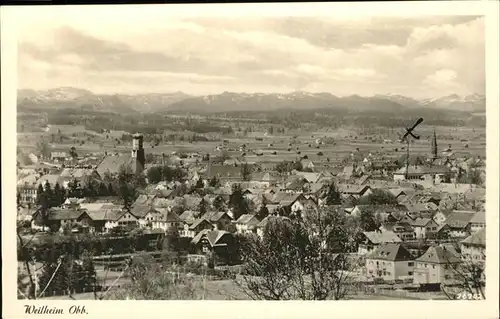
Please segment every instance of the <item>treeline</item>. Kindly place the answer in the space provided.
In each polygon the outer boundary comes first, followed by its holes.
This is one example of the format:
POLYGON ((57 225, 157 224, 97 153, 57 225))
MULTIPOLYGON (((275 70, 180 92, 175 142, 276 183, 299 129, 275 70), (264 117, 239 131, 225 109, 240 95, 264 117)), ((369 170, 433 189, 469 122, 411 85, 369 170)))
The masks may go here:
MULTIPOLYGON (((43 209, 44 208, 57 207, 62 205, 67 198, 91 198, 117 196, 118 194, 115 186, 111 183, 100 182, 96 180, 93 180, 88 183, 82 184, 75 179, 69 183, 67 189, 63 188, 58 182, 53 186, 48 182, 43 185, 41 184, 38 186, 36 204, 43 209)), ((21 196, 18 192, 18 198, 21 196)))
POLYGON ((163 166, 154 166, 148 169, 146 175, 149 183, 155 184, 164 181, 169 182, 174 181, 185 182, 187 175, 186 171, 179 167, 175 167, 173 168, 169 166, 165 165, 163 166))
POLYGON ((177 131, 189 131, 201 134, 208 133, 215 133, 228 134, 232 132, 231 126, 212 123, 199 119, 188 119, 181 121, 177 119, 162 115, 156 114, 128 113, 123 114, 108 112, 95 112, 78 109, 68 109, 63 112, 59 111, 56 112, 52 111, 47 111, 48 123, 55 125, 84 125, 86 129, 102 133, 103 129, 110 130, 132 132, 139 131, 144 134, 161 134, 164 130, 177 131))
POLYGON ((394 113, 381 113, 377 111, 354 111, 346 109, 340 109, 322 108, 324 109, 300 110, 295 109, 293 110, 287 109, 275 110, 267 112, 260 111, 232 112, 228 112, 227 115, 236 118, 240 116, 257 118, 270 123, 281 125, 289 129, 293 129, 302 128, 306 123, 315 124, 320 126, 333 128, 352 125, 368 127, 382 126, 383 127, 400 127, 406 125, 417 117, 424 117, 426 123, 430 125, 441 126, 464 126, 473 124, 475 126, 484 126, 485 124, 481 117, 474 117, 470 118, 468 113, 456 111, 435 109, 405 109, 400 112, 394 113))
POLYGON ((32 257, 36 260, 46 262, 56 262, 62 256, 67 256, 78 260, 86 251, 92 256, 133 253, 139 251, 153 251, 162 249, 164 236, 160 233, 156 234, 143 234, 138 230, 130 232, 127 236, 117 233, 113 233, 96 235, 86 234, 82 235, 68 234, 67 235, 51 234, 38 241, 32 241, 24 247, 18 246, 18 261, 25 261, 32 257))

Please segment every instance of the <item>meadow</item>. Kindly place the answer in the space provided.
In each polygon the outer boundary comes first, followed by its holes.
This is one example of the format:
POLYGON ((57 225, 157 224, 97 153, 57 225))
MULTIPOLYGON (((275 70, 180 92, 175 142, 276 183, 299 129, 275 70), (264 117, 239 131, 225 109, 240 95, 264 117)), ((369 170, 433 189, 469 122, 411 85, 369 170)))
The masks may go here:
MULTIPOLYGON (((245 161, 260 163, 276 163, 285 160, 296 160, 305 156, 312 161, 337 163, 358 149, 365 154, 376 153, 398 158, 406 154, 405 143, 401 143, 399 137, 402 130, 397 131, 393 129, 381 128, 373 132, 373 130, 367 132, 362 129, 350 128, 342 128, 333 130, 314 132, 295 130, 282 135, 269 135, 262 132, 254 132, 244 136, 227 135, 219 141, 189 142, 185 141, 163 142, 155 146, 148 142, 144 144, 145 152, 158 155, 164 154, 196 152, 203 155, 208 153, 213 156, 222 153, 216 148, 223 146, 228 155, 240 157, 244 154, 245 161), (330 140, 329 144, 315 145, 317 138, 323 141, 330 140), (246 151, 239 151, 242 145, 246 145, 246 151), (256 155, 254 151, 258 151, 260 155, 256 155)), ((410 146, 411 155, 429 155, 433 131, 436 130, 439 153, 449 147, 459 156, 479 156, 484 157, 486 153, 485 128, 449 127, 432 127, 423 125, 418 128, 419 140, 413 140, 410 146)), ((115 139, 120 137, 123 132, 107 134, 109 138, 104 134, 85 130, 80 132, 70 131, 63 131, 68 126, 63 126, 62 134, 64 140, 49 143, 51 151, 68 151, 74 145, 78 154, 126 152, 130 152, 131 142, 122 142, 118 143, 115 139)), ((18 133, 18 149, 24 153, 36 152, 36 143, 43 136, 49 140, 51 132, 33 132, 31 133, 18 133)), ((51 131, 58 127, 54 126, 51 131)))

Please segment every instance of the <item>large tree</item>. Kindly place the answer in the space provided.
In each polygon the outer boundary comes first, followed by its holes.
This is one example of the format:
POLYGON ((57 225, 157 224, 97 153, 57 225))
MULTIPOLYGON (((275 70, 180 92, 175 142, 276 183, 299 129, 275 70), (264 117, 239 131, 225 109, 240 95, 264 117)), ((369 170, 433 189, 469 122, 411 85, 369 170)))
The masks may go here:
POLYGON ((250 181, 252 176, 252 167, 247 163, 243 163, 241 166, 240 171, 241 169, 241 176, 244 181, 250 181))
POLYGON ((248 205, 244 196, 243 195, 243 191, 240 185, 238 184, 234 184, 232 188, 232 194, 230 195, 229 206, 232 210, 233 214, 233 217, 236 221, 241 215, 249 213, 248 212, 248 205))
POLYGON ((158 183, 163 180, 163 171, 161 166, 153 166, 147 170, 147 176, 148 182, 154 184, 158 183))
POLYGON ((398 203, 396 197, 389 192, 382 189, 374 189, 371 194, 368 195, 360 198, 357 204, 364 205, 397 205, 398 203))
POLYGON ((207 208, 208 204, 205 198, 201 198, 201 200, 198 206, 198 210, 200 214, 200 216, 202 216, 207 212, 207 208))
POLYGON ((363 209, 360 214, 360 221, 359 219, 361 229, 364 231, 374 231, 378 229, 378 226, 376 220, 375 215, 372 211, 365 209, 363 209))
POLYGON ((41 139, 36 143, 36 147, 38 154, 44 158, 49 158, 50 156, 51 148, 47 141, 43 139, 41 139))
POLYGON ((328 189, 325 200, 326 205, 340 205, 341 203, 341 195, 336 186, 334 182, 332 182, 328 187, 328 189))
POLYGON ((131 206, 137 197, 138 193, 137 190, 138 186, 136 184, 136 177, 129 166, 122 165, 119 169, 118 178, 118 194, 122 200, 125 209, 130 210, 131 206))
POLYGON ((38 207, 40 221, 43 228, 48 227, 49 225, 49 217, 50 209, 53 203, 52 194, 50 190, 50 185, 47 189, 47 183, 45 187, 41 184, 38 186, 37 193, 36 203, 38 207), (49 191, 46 190, 49 189, 49 191))
POLYGON ((210 179, 209 184, 209 186, 215 188, 220 187, 220 181, 216 178, 218 177, 214 176, 210 179))
POLYGON ((73 145, 70 149, 69 154, 73 159, 76 159, 78 156, 76 150, 76 149, 73 145))
POLYGON ((83 197, 83 191, 81 186, 77 179, 76 178, 72 180, 68 185, 69 190, 68 191, 68 197, 81 198, 83 197))
POLYGON ((183 275, 177 274, 173 272, 165 272, 164 268, 153 260, 151 256, 147 255, 140 255, 134 257, 128 264, 125 272, 130 279, 130 283, 114 290, 110 293, 106 295, 106 299, 115 300, 123 300, 127 299, 138 300, 189 300, 198 299, 195 287, 196 283, 191 279, 183 275))
POLYGON ((342 212, 327 208, 321 210, 311 208, 299 219, 292 219, 284 217, 270 217, 264 231, 262 240, 257 237, 251 237, 242 251, 246 267, 245 272, 241 279, 236 280, 242 289, 253 299, 282 300, 311 300, 344 299, 352 286, 352 280, 350 273, 357 263, 349 257, 349 253, 355 249, 355 239, 342 212))
POLYGON ((217 196, 214 200, 213 203, 214 209, 218 211, 225 211, 227 209, 226 204, 224 200, 221 196, 217 196))
POLYGON ((60 183, 56 183, 54 187, 53 194, 52 205, 55 206, 59 206, 63 204, 66 198, 65 190, 58 184, 60 183))

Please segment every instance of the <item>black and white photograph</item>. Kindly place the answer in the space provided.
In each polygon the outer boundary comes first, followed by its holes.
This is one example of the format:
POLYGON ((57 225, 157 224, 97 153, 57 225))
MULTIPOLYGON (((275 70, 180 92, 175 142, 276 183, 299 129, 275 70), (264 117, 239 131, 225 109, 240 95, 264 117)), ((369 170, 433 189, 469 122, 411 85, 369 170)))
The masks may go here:
MULTIPOLYGON (((22 314, 58 314, 43 302, 59 301, 158 300, 229 300, 322 301, 425 300, 481 302, 499 295, 488 295, 486 221, 498 218, 499 208, 487 203, 487 173, 496 171, 487 158, 487 55, 485 15, 430 14, 288 15, 269 10, 264 14, 237 15, 171 14, 169 5, 97 6, 27 9, 17 28, 14 90, 15 155, 16 193, 16 212, 6 211, 16 223, 15 233, 5 245, 16 245, 17 271, 17 299, 23 302, 22 314)), ((490 226, 498 237, 498 222, 490 226)))

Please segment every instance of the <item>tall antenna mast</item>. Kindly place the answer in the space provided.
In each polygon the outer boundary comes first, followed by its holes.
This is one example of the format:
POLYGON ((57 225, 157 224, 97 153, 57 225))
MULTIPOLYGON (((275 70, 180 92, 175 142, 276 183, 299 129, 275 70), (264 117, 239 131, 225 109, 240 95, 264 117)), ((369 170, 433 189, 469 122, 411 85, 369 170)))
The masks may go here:
POLYGON ((421 123, 423 122, 423 118, 419 118, 411 128, 406 128, 406 132, 402 138, 401 141, 406 141, 407 145, 406 150, 406 162, 405 175, 405 179, 408 180, 409 170, 410 150, 409 152, 410 144, 410 136, 417 140, 421 137, 413 133, 414 129, 421 123))

